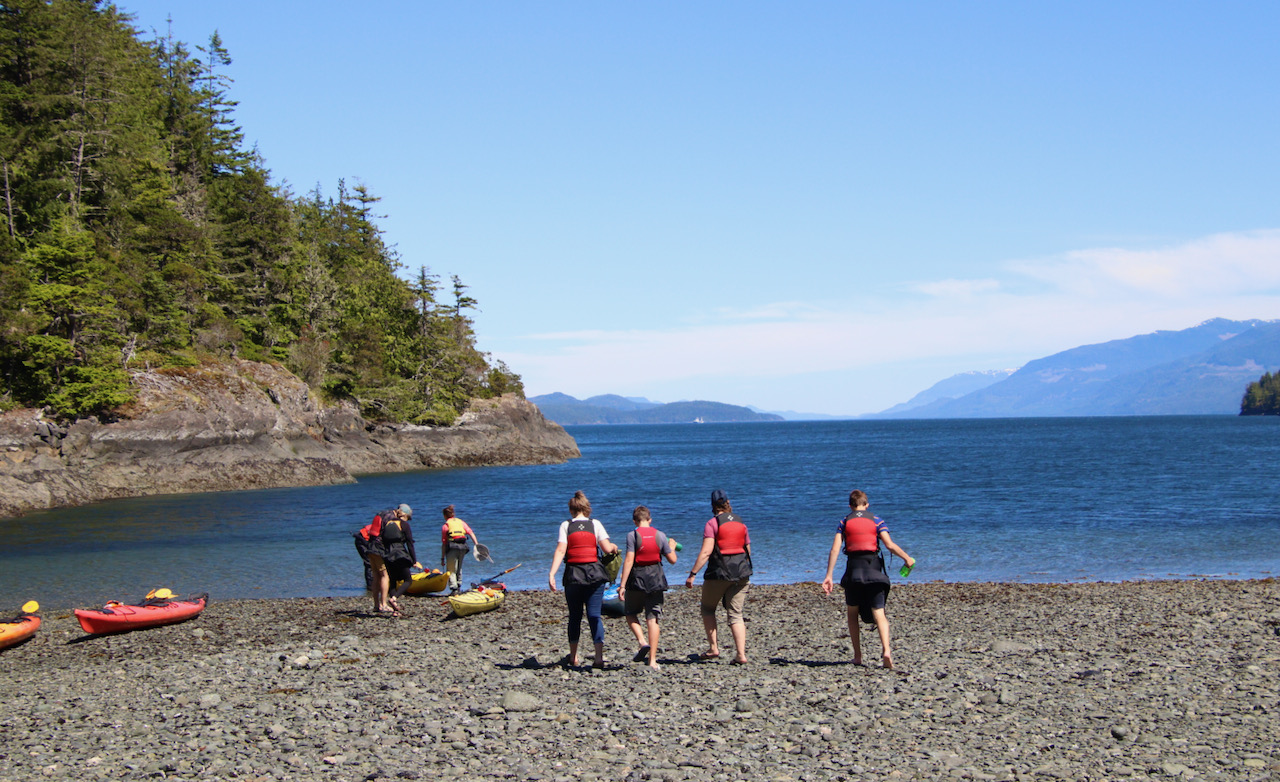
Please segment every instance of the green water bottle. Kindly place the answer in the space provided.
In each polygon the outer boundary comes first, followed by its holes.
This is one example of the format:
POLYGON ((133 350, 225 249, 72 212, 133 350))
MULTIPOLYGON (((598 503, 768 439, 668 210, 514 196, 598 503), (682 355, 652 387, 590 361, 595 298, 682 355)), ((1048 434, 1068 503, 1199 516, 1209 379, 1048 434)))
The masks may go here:
POLYGON ((901 577, 905 578, 909 576, 913 569, 914 565, 908 565, 905 564, 899 569, 899 573, 901 577))

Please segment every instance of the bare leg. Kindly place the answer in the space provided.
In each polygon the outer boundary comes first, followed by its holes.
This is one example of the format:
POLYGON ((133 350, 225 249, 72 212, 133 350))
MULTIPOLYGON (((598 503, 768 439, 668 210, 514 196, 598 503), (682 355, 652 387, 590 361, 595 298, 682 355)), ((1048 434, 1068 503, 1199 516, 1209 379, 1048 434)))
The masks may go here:
POLYGON ((648 617, 647 622, 649 649, 649 666, 657 671, 660 667, 656 660, 660 631, 660 627, 657 617, 652 615, 648 617))
POLYGON ((578 651, 579 644, 576 642, 571 642, 569 646, 570 650, 569 653, 569 665, 576 668, 579 664, 578 651))
POLYGON ((643 648, 645 645, 644 633, 638 616, 627 615, 626 618, 629 628, 633 633, 636 639, 639 648, 643 648))
POLYGON ((375 578, 377 582, 378 594, 378 601, 381 606, 376 610, 383 611, 390 611, 389 594, 390 583, 388 571, 385 568, 376 574, 375 578))
POLYGON ((604 643, 596 643, 594 646, 594 660, 593 665, 597 668, 604 668, 604 643))
POLYGON ((850 605, 847 609, 847 620, 850 636, 854 651, 854 665, 862 665, 862 655, 859 620, 858 607, 850 605))
POLYGON ((705 615, 702 617, 708 644, 708 650, 705 656, 712 657, 719 657, 717 620, 715 615, 705 615))
POLYGON ((892 669, 893 667, 891 656, 890 639, 890 628, 884 608, 872 609, 873 615, 882 646, 882 654, 883 666, 887 669, 892 669))
POLYGON ((730 630, 735 647, 736 653, 735 662, 744 663, 748 661, 745 653, 746 633, 745 622, 730 623, 730 630))

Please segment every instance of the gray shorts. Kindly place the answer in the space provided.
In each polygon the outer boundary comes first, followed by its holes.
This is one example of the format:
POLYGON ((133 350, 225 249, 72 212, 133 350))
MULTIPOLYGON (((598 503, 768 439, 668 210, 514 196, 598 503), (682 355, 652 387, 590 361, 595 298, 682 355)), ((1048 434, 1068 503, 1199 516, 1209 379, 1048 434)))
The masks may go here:
POLYGON ((629 617, 638 617, 642 610, 645 614, 646 619, 651 618, 660 620, 666 592, 661 591, 647 592, 639 590, 627 589, 624 604, 624 614, 629 617))

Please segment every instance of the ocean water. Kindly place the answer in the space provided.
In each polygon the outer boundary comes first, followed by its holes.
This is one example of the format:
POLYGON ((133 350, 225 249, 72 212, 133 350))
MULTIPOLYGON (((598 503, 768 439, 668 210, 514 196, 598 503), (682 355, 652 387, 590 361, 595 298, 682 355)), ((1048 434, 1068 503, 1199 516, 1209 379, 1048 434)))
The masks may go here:
POLYGON ((439 565, 440 509, 451 503, 492 551, 494 563, 467 561, 464 582, 520 565, 503 579, 511 589, 545 589, 556 533, 574 490, 584 490, 611 536, 621 543, 636 504, 649 505, 657 527, 688 546, 668 572, 673 584, 681 582, 697 550, 712 488, 723 488, 750 528, 757 582, 786 583, 821 579, 837 524, 845 513, 850 489, 864 489, 896 542, 919 561, 909 580, 1054 582, 1267 577, 1280 573, 1280 419, 1210 416, 919 421, 870 421, 569 427, 584 455, 563 465, 435 470, 363 477, 354 485, 138 498, 0 520, 0 613, 33 598, 49 609, 99 605, 109 599, 132 599, 162 585, 179 593, 208 592, 214 599, 349 595, 362 593, 361 566, 349 535, 380 509, 404 501, 413 507, 419 558, 429 567, 439 565))

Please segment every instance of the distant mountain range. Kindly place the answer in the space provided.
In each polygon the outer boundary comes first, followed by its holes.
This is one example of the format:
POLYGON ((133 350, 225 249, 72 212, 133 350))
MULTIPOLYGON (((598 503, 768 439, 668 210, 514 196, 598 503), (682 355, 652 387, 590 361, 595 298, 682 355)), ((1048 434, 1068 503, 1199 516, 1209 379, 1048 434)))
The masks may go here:
POLYGON ((611 424, 708 423, 771 421, 784 421, 782 416, 754 411, 745 407, 707 401, 683 401, 663 404, 640 398, 629 398, 611 394, 596 396, 583 400, 558 392, 529 398, 547 418, 562 425, 611 424))
MULTIPOLYGON (((1181 331, 1163 331, 1072 349, 1032 361, 1018 369, 971 371, 947 378, 904 402, 881 412, 860 417, 866 419, 923 418, 972 418, 1143 415, 1238 414, 1246 387, 1267 371, 1280 371, 1280 321, 1214 319, 1181 331)), ((548 418, 563 425, 586 424, 725 422, 836 419, 842 417, 790 412, 765 412, 758 409, 705 401, 689 401, 664 404, 642 398, 602 395, 581 401, 560 392, 530 398, 548 418)))
POLYGON ((1267 371, 1280 368, 1280 321, 1214 319, 1183 331, 1165 331, 1076 348, 1032 361, 1015 371, 968 373, 947 379, 905 403, 865 418, 960 418, 993 417, 1227 414, 1237 414, 1246 387, 1267 371))

